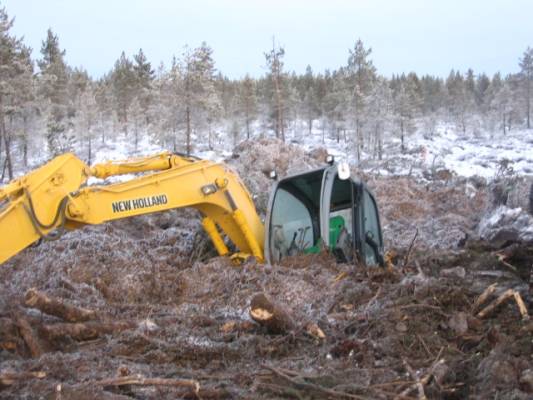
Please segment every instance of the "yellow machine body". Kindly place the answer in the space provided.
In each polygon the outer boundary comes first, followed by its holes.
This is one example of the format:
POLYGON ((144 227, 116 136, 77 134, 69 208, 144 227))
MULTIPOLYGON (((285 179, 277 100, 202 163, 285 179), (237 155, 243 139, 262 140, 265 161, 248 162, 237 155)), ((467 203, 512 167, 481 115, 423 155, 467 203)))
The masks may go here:
POLYGON ((99 224, 107 221, 182 207, 191 207, 200 211, 204 217, 202 224, 220 255, 227 255, 229 251, 221 234, 225 234, 235 246, 241 256, 253 255, 260 261, 264 261, 264 228, 249 193, 237 175, 223 164, 165 153, 150 157, 100 164, 89 167, 72 154, 65 154, 54 159, 40 168, 0 188, 0 264, 41 238, 52 238, 63 229, 76 229, 88 224, 99 224), (86 186, 88 177, 105 178, 110 176, 141 172, 148 173, 122 183, 86 186))

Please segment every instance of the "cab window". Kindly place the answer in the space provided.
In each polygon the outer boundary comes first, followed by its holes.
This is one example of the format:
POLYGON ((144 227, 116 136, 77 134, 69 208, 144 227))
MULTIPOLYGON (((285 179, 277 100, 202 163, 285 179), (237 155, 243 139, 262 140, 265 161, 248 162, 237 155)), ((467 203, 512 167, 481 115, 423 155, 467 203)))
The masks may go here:
POLYGON ((312 221, 310 213, 303 203, 290 193, 283 189, 279 189, 276 195, 275 203, 272 211, 271 230, 271 236, 270 240, 273 252, 273 259, 278 263, 284 256, 295 255, 309 245, 313 238, 312 225, 312 221))
POLYGON ((353 236, 353 182, 350 180, 340 180, 337 176, 332 187, 330 208, 329 213, 329 242, 331 250, 339 261, 344 262, 348 262, 352 260, 354 251, 353 236))
POLYGON ((319 217, 320 191, 323 171, 317 171, 280 182, 274 198, 271 212, 269 240, 271 258, 273 262, 278 262, 285 257, 302 254, 314 246, 319 236, 319 217))
POLYGON ((365 260, 367 265, 374 265, 379 263, 379 258, 382 245, 382 239, 377 208, 375 201, 366 188, 363 191, 363 208, 364 212, 363 221, 363 232, 364 236, 363 249, 365 260))

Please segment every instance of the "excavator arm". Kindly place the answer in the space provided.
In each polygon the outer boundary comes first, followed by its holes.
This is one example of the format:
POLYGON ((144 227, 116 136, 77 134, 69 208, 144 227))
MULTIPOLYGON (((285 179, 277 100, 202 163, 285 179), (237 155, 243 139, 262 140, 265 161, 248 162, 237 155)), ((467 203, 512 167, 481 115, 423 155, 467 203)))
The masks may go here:
POLYGON ((253 255, 260 261, 264 260, 263 251, 264 228, 250 195, 238 176, 226 166, 209 161, 165 153, 161 153, 152 157, 100 164, 89 167, 71 153, 59 156, 40 168, 14 181, 0 189, 0 264, 41 238, 54 240, 66 229, 77 229, 88 224, 98 224, 117 219, 183 207, 191 207, 200 211, 203 216, 202 224, 220 255, 228 255, 229 251, 220 231, 228 237, 242 255, 253 255), (89 177, 106 178, 111 176, 142 172, 148 173, 125 182, 107 185, 97 185, 85 186, 89 177))

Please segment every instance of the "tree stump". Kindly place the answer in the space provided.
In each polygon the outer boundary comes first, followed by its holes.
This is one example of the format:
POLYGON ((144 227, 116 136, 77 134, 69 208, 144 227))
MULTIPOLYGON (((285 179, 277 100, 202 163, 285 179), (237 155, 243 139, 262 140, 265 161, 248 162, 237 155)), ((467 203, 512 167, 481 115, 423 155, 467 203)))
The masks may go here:
POLYGON ((289 312, 281 305, 271 300, 263 293, 258 293, 252 298, 251 302, 250 315, 253 320, 266 328, 270 333, 277 334, 282 334, 287 333, 295 329, 295 324, 289 312))

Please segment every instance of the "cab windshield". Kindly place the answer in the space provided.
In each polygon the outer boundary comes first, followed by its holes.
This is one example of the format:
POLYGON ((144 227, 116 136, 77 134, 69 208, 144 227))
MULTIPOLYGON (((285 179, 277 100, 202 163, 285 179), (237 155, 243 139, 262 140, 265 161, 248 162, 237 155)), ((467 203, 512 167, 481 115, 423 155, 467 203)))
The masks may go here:
POLYGON ((286 257, 301 254, 310 247, 314 246, 320 236, 319 227, 319 215, 322 178, 324 171, 320 170, 284 180, 278 186, 272 208, 270 226, 270 251, 272 261, 277 262, 286 257))

